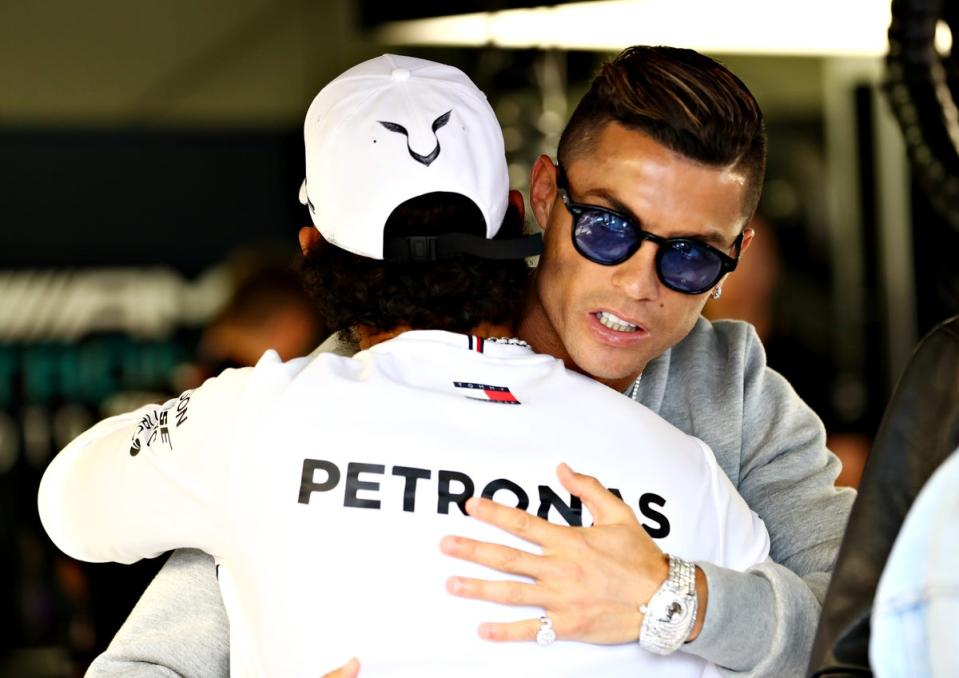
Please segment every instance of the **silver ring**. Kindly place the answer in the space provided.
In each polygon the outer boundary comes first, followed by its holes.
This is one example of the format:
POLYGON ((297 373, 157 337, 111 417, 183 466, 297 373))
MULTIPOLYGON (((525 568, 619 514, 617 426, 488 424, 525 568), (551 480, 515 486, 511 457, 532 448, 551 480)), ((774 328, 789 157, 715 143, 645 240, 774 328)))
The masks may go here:
POLYGON ((556 634, 552 627, 552 622, 550 618, 544 615, 539 618, 540 624, 540 628, 536 636, 536 641, 540 646, 545 647, 553 643, 556 639, 556 634))

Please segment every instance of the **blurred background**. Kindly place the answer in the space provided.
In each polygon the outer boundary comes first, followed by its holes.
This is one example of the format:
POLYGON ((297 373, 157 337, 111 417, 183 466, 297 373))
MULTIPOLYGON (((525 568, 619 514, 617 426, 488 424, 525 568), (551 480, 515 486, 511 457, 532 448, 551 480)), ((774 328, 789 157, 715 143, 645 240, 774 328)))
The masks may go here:
POLYGON ((821 415, 845 467, 840 484, 855 485, 890 391, 919 336, 959 309, 959 161, 959 118, 954 101, 959 73, 951 51, 957 10, 936 2, 735 0, 649 0, 543 3, 531 1, 387 2, 383 0, 100 0, 93 2, 6 0, 0 3, 0 676, 80 676, 90 659, 103 649, 163 559, 130 567, 80 564, 58 553, 44 538, 34 507, 38 481, 51 456, 78 433, 105 415, 173 396, 226 366, 251 363, 270 345, 287 357, 306 353, 325 336, 322 319, 313 317, 289 269, 299 228, 310 220, 296 199, 303 172, 301 120, 313 96, 329 79, 362 60, 390 50, 461 66, 488 95, 504 128, 513 186, 525 191, 532 161, 541 153, 553 154, 564 123, 602 60, 633 43, 694 47, 725 62, 752 89, 766 112, 770 139, 768 174, 753 247, 719 301, 707 304, 708 316, 744 318, 755 324, 767 346, 769 361, 821 415))

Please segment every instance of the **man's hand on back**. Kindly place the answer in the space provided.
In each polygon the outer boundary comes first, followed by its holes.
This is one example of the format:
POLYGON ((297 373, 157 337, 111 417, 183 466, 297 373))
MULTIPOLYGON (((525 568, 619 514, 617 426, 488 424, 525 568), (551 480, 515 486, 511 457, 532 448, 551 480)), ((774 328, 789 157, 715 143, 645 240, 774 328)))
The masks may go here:
MULTIPOLYGON (((541 547, 542 555, 500 545, 449 535, 440 542, 443 553, 507 573, 529 577, 533 582, 483 580, 452 576, 447 582, 447 590, 454 595, 505 604, 541 607, 552 622, 557 638, 604 644, 634 642, 638 639, 643 617, 639 609, 668 577, 668 565, 663 553, 649 537, 630 508, 594 478, 574 472, 562 463, 556 473, 566 489, 581 499, 595 520, 591 527, 569 527, 554 525, 529 513, 475 497, 466 502, 467 512, 473 517, 541 547)), ((481 637, 493 641, 534 641, 541 625, 538 618, 509 623, 483 623, 478 630, 481 637)), ((700 611, 691 639, 700 631, 706 602, 705 579, 697 568, 697 587, 700 597, 700 611)))

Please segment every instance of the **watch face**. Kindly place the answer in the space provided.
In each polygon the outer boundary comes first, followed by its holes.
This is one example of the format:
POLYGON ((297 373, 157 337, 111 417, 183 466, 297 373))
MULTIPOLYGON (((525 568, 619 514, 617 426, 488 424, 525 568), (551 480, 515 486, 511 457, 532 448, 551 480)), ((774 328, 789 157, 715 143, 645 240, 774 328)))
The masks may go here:
POLYGON ((666 625, 670 627, 683 625, 685 621, 693 611, 692 602, 687 596, 670 591, 661 591, 655 594, 648 607, 648 613, 651 622, 666 625))
POLYGON ((643 611, 645 615, 640 633, 639 644, 645 650, 662 655, 667 655, 677 650, 688 637, 695 621, 697 606, 697 600, 693 586, 695 570, 693 564, 670 557, 670 576, 653 595, 643 611))

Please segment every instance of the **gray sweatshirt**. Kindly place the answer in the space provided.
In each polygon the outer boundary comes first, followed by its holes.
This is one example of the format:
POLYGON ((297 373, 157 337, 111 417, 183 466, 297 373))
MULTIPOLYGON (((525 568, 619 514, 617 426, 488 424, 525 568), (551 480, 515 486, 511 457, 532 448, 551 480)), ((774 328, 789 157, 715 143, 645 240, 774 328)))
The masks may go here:
MULTIPOLYGON (((709 595, 704 627, 696 640, 682 648, 717 664, 726 676, 803 676, 829 576, 855 493, 850 490, 837 490, 832 486, 841 464, 826 448, 823 424, 781 376, 766 366, 764 349, 750 324, 732 321, 709 322, 701 318, 687 338, 646 366, 638 394, 638 400, 682 430, 704 440, 751 508, 764 520, 771 537, 771 561, 743 573, 699 562, 707 578, 709 595)), ((87 676, 227 676, 229 672, 229 628, 210 556, 185 549, 174 554, 152 582, 109 647, 92 665, 87 676)), ((316 667, 318 675, 335 667, 316 667)), ((344 346, 335 346, 336 353, 348 352, 344 346)))

